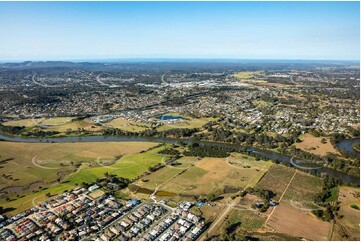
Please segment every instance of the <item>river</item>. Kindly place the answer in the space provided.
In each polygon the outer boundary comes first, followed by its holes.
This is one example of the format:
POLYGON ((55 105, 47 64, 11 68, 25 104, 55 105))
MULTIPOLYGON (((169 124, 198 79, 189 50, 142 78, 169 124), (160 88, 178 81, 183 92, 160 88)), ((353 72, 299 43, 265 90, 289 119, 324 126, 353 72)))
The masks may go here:
POLYGON ((360 155, 360 152, 354 149, 352 145, 356 142, 360 143, 360 139, 358 138, 355 138, 351 139, 347 139, 343 140, 335 145, 337 146, 337 147, 345 151, 354 155, 360 155))
POLYGON ((217 142, 195 141, 183 139, 159 138, 154 137, 132 136, 89 136, 44 138, 29 138, 13 136, 9 136, 0 134, 0 140, 5 141, 17 142, 32 143, 58 143, 81 142, 147 142, 168 143, 173 144, 177 142, 191 143, 196 142, 202 145, 211 145, 227 147, 240 151, 245 149, 249 152, 255 153, 262 157, 285 164, 291 164, 296 168, 303 171, 311 171, 318 174, 323 173, 327 174, 328 176, 337 178, 348 184, 355 184, 360 185, 360 181, 359 177, 353 176, 347 174, 328 167, 325 167, 321 164, 314 163, 305 161, 301 159, 296 159, 286 155, 277 153, 272 151, 264 150, 252 147, 246 147, 235 144, 230 144, 217 142))

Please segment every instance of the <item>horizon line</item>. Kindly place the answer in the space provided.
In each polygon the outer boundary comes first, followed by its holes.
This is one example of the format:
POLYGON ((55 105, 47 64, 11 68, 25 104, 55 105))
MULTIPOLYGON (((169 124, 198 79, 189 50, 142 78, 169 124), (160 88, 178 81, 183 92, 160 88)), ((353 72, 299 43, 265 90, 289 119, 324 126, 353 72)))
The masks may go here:
POLYGON ((360 59, 318 59, 296 58, 289 58, 291 59, 285 58, 234 58, 220 57, 216 58, 206 57, 131 57, 127 58, 69 58, 71 59, 63 58, 56 59, 50 58, 43 58, 35 59, 37 58, 31 59, 33 58, 25 59, 18 59, 14 60, 10 59, 6 60, 0 60, 0 63, 11 63, 34 62, 74 62, 72 63, 89 62, 93 63, 100 62, 98 63, 105 62, 130 61, 174 61, 189 61, 193 60, 204 61, 215 61, 219 60, 224 61, 329 61, 352 62, 360 62, 360 59))

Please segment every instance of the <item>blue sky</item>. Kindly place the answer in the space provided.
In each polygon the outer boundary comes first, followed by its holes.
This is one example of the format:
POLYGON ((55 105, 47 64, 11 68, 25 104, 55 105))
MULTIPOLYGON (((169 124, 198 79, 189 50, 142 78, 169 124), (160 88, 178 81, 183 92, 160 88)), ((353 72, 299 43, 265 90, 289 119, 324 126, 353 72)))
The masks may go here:
POLYGON ((0 2, 0 60, 43 60, 129 58, 225 58, 248 59, 310 59, 359 60, 360 46, 360 9, 359 2, 31 2, 0 2))

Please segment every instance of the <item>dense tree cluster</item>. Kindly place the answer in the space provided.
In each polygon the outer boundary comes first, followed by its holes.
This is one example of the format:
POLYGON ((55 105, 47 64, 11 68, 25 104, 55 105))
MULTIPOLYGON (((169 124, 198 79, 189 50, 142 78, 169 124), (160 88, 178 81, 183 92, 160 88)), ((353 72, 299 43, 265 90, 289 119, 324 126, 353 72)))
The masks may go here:
POLYGON ((199 145, 198 143, 194 143, 190 145, 189 144, 188 150, 187 150, 182 153, 186 156, 208 157, 217 157, 222 158, 227 157, 231 154, 229 153, 234 151, 233 149, 220 146, 211 146, 199 145))

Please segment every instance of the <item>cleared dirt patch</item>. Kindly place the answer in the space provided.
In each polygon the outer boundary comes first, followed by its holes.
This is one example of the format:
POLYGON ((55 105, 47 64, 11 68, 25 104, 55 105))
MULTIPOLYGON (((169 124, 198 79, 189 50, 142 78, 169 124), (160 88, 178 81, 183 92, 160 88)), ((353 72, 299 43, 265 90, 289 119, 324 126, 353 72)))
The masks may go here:
POLYGON ((305 238, 309 240, 327 240, 328 233, 330 228, 330 223, 322 221, 316 218, 308 213, 293 207, 287 202, 282 202, 277 208, 268 222, 269 227, 270 226, 279 232, 293 236, 305 238))

